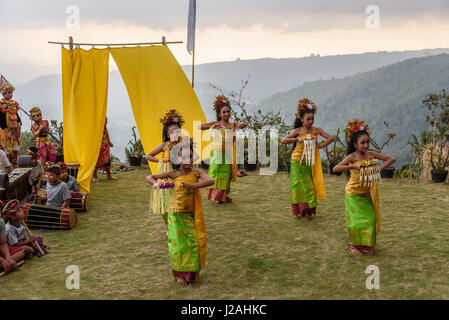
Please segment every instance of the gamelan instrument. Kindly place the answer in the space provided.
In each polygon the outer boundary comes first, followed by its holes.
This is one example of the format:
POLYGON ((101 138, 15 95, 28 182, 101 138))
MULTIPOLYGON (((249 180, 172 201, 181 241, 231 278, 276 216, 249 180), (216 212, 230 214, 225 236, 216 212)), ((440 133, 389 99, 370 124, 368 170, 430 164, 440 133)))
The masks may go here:
POLYGON ((68 175, 73 176, 76 180, 77 178, 78 173, 80 166, 80 165, 76 163, 66 163, 68 172, 68 175))
POLYGON ((77 221, 76 211, 73 209, 67 209, 35 204, 27 203, 22 206, 22 211, 24 214, 24 221, 29 227, 42 229, 61 230, 68 230, 74 227, 77 221))
POLYGON ((70 203, 69 205, 71 209, 75 209, 77 211, 87 211, 89 207, 89 205, 90 199, 89 194, 80 192, 71 192, 71 196, 70 203))
POLYGON ((17 199, 20 201, 28 196, 28 180, 30 173, 31 175, 32 168, 17 168, 8 174, 4 173, 0 174, 0 197, 3 201, 7 201, 17 199))
POLYGON ((31 156, 29 155, 23 155, 18 157, 18 167, 21 168, 31 167, 31 156))

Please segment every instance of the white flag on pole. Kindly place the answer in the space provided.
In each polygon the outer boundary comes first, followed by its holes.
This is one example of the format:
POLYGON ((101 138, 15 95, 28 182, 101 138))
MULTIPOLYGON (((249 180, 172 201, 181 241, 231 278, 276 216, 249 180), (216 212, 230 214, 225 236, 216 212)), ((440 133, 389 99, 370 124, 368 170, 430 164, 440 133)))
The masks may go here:
POLYGON ((191 54, 195 49, 195 35, 196 15, 196 0, 189 0, 189 4, 188 25, 187 46, 187 51, 191 54))

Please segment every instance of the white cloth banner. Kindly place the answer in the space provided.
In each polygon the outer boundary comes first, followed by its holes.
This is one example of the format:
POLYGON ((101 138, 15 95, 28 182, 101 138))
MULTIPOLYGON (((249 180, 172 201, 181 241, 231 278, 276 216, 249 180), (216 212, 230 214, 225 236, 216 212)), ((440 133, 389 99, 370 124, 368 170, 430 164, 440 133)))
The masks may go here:
POLYGON ((188 24, 187 45, 187 51, 191 54, 195 49, 195 35, 196 15, 196 0, 189 0, 189 5, 188 24))

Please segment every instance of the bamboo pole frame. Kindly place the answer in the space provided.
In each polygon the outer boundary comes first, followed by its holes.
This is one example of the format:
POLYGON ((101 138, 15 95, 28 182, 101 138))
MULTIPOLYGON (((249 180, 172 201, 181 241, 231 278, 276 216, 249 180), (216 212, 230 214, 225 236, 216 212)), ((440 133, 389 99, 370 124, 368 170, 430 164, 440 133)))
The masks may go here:
POLYGON ((113 46, 117 47, 132 46, 151 45, 149 46, 156 45, 179 44, 183 44, 183 41, 166 41, 166 37, 164 36, 162 37, 161 42, 150 42, 128 43, 77 43, 73 42, 73 37, 69 35, 69 41, 67 42, 48 41, 49 44, 69 45, 69 49, 72 50, 75 45, 76 47, 83 46, 93 46, 91 47, 100 46, 109 47, 113 46))
MULTIPOLYGON (((45 254, 37 241, 33 241, 34 245, 35 245, 42 255, 46 255, 45 254)), ((29 236, 33 236, 32 232, 30 230, 27 225, 23 220, 22 223, 26 229, 27 233, 28 231, 29 236)))
MULTIPOLYGON (((22 261, 17 262, 17 266, 21 266, 24 262, 24 260, 20 260, 22 261)), ((6 275, 6 272, 4 271, 0 273, 0 277, 4 277, 2 276, 6 275)))

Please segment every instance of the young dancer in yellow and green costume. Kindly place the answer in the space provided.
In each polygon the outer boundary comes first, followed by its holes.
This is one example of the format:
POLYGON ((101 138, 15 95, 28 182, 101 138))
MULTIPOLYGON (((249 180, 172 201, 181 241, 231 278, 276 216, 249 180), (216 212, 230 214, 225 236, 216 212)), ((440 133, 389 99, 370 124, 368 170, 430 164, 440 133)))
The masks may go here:
MULTIPOLYGON (((169 144, 171 140, 176 140, 178 135, 176 130, 181 128, 185 121, 182 115, 174 109, 169 109, 160 121, 163 125, 162 136, 163 142, 160 144, 145 157, 149 161, 158 163, 157 173, 161 173, 174 170, 170 161, 170 155, 169 144), (155 157, 162 152, 162 158, 160 159, 155 157)), ((153 199, 154 205, 152 205, 152 209, 162 216, 166 226, 167 224, 168 209, 164 197, 162 196, 162 192, 156 192, 153 195, 153 199)), ((172 182, 169 177, 165 182, 172 182)))
POLYGON ((290 192, 292 208, 292 215, 299 218, 304 221, 309 221, 309 216, 316 214, 317 200, 326 200, 326 193, 320 157, 319 150, 334 141, 333 137, 320 128, 313 126, 314 122, 314 117, 317 111, 316 105, 309 98, 303 98, 299 103, 293 130, 280 142, 284 144, 294 143, 294 149, 291 157, 290 180, 290 192), (316 142, 319 135, 323 136, 326 140, 321 143, 316 142))
POLYGON ((167 185, 164 181, 160 184, 156 182, 158 181, 170 178, 173 182, 169 187, 174 188, 175 195, 171 202, 171 209, 168 215, 168 243, 171 269, 174 276, 177 280, 179 284, 184 286, 191 282, 199 282, 199 271, 205 266, 206 258, 206 230, 199 188, 207 187, 213 184, 213 181, 207 174, 200 170, 192 169, 192 165, 194 161, 194 153, 193 142, 189 137, 187 142, 185 138, 180 137, 182 142, 177 141, 170 144, 171 158, 174 170, 154 175, 149 176, 147 180, 154 188, 158 188, 163 184, 166 189, 167 185))
POLYGON ((235 183, 237 175, 236 148, 235 131, 246 127, 247 125, 241 122, 230 122, 231 112, 231 104, 228 98, 224 96, 217 96, 214 103, 214 110, 216 113, 217 120, 206 124, 201 124, 201 130, 212 129, 213 147, 210 156, 209 169, 208 173, 214 181, 214 185, 207 189, 207 199, 213 201, 219 204, 226 202, 231 202, 232 200, 229 196, 231 185, 231 181, 235 183))
POLYGON ((348 171, 349 179, 345 191, 346 221, 350 241, 348 245, 349 250, 355 255, 359 255, 363 253, 374 254, 374 248, 376 244, 376 237, 377 233, 380 229, 380 212, 378 194, 377 182, 380 178, 379 172, 392 164, 396 160, 392 157, 380 154, 369 150, 370 136, 370 127, 363 121, 356 119, 348 122, 346 129, 346 136, 348 144, 347 157, 332 169, 336 172, 348 171), (374 159, 378 159, 384 161, 383 165, 379 168, 377 163, 374 159))

